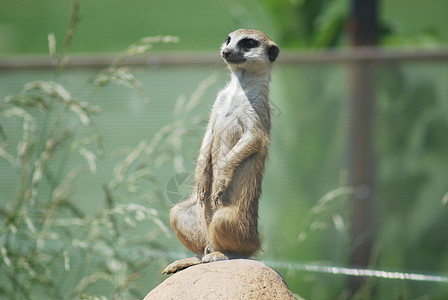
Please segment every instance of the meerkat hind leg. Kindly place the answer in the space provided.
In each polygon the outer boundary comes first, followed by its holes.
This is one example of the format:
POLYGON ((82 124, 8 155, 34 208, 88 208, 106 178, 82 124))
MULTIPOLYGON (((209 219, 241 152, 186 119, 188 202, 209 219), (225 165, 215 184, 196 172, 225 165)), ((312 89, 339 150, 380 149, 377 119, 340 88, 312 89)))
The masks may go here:
POLYGON ((177 204, 170 210, 170 223, 176 235, 183 245, 196 254, 202 256, 204 249, 208 243, 205 221, 203 220, 202 213, 202 209, 199 204, 191 199, 189 199, 177 204))
POLYGON ((187 258, 175 261, 167 266, 163 271, 162 274, 163 275, 175 273, 182 270, 194 265, 200 264, 202 262, 200 258, 198 257, 189 257, 191 258, 187 258))

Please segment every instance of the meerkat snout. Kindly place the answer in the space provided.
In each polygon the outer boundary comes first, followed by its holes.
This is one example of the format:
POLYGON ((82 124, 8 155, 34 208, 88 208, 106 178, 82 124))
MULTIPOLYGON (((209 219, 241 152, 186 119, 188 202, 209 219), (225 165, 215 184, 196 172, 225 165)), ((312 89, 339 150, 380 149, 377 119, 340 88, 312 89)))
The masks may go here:
POLYGON ((226 60, 230 58, 231 54, 232 51, 230 49, 226 48, 222 50, 222 57, 226 60))

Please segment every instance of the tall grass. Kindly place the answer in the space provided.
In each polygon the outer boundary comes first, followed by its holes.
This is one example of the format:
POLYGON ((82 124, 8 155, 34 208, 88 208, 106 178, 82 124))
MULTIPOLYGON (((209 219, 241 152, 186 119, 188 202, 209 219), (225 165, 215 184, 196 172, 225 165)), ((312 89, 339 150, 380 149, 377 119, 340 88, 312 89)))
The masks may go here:
MULTIPOLYGON (((103 185, 104 199, 93 214, 85 211, 77 205, 74 193, 78 187, 74 185, 78 178, 96 173, 98 160, 105 159, 101 133, 95 125, 95 119, 104 108, 92 104, 92 99, 78 99, 73 92, 57 81, 37 81, 26 83, 21 91, 5 98, 0 106, 1 118, 17 119, 22 129, 20 138, 11 139, 8 132, 0 126, 0 158, 8 162, 18 183, 15 194, 0 207, 0 271, 3 279, 0 283, 0 299, 125 299, 140 298, 144 296, 135 288, 135 283, 142 273, 154 259, 154 253, 166 250, 157 241, 160 236, 169 236, 170 232, 160 217, 157 208, 151 207, 150 203, 164 201, 164 191, 155 173, 154 164, 161 161, 174 161, 176 169, 182 169, 182 145, 180 137, 201 120, 192 115, 192 111, 200 102, 201 95, 214 79, 210 78, 201 84, 190 99, 179 97, 174 110, 173 121, 165 126, 150 140, 144 140, 122 156, 114 159, 115 167, 109 182, 103 185), (85 163, 75 166, 69 161, 75 157, 82 157, 85 163), (141 229, 146 233, 140 236, 128 233, 141 229), (64 274, 70 274, 74 280, 66 281, 64 274)), ((146 52, 156 43, 178 42, 178 38, 169 36, 145 37, 129 47, 114 60, 110 67, 87 80, 96 89, 103 89, 109 84, 117 84, 131 88, 139 92, 143 101, 148 102, 148 98, 140 83, 122 62, 126 57, 146 52)), ((79 1, 74 0, 67 35, 59 54, 57 50, 56 37, 51 33, 48 38, 50 53, 56 72, 62 72, 69 58, 67 54, 78 20, 79 1)))

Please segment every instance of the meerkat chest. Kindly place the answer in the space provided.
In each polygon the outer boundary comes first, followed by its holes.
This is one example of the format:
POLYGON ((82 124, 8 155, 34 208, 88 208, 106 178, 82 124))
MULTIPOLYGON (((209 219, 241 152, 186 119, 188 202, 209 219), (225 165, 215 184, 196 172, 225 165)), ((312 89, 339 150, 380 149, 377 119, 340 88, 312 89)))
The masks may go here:
POLYGON ((237 91, 224 92, 220 100, 220 102, 215 111, 216 121, 215 125, 221 128, 221 132, 229 131, 230 132, 241 131, 250 124, 251 116, 255 114, 254 110, 247 96, 243 90, 235 90, 237 91))

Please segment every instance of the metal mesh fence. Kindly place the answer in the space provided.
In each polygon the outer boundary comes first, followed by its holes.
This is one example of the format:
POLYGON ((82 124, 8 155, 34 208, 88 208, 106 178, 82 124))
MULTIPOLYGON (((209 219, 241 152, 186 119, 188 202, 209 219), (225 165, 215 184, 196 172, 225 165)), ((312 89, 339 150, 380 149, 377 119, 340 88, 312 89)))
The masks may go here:
MULTIPOLYGON (((303 56, 287 52, 274 68, 271 90, 271 107, 273 111, 273 124, 271 154, 267 165, 261 204, 260 229, 263 239, 263 250, 258 257, 262 260, 345 266, 351 254, 368 238, 372 239, 368 262, 372 269, 440 275, 446 275, 448 264, 448 207, 446 201, 448 189, 448 52, 378 52, 365 49, 359 52, 322 54, 303 56), (371 186, 353 186, 350 180, 351 172, 350 127, 360 128, 366 117, 358 118, 359 125, 349 123, 352 110, 350 69, 356 63, 369 63, 374 104, 371 108, 372 130, 369 140, 372 153, 371 186), (363 193, 369 193, 372 204, 370 214, 374 216, 371 231, 362 230, 356 241, 350 236, 350 229, 357 225, 353 218, 351 195, 358 195, 361 202, 363 193)), ((168 224, 168 211, 171 204, 168 194, 189 191, 179 181, 174 188, 171 181, 178 175, 192 173, 209 110, 217 93, 228 79, 224 65, 216 62, 216 56, 207 54, 193 57, 172 55, 127 61, 149 101, 145 102, 138 91, 117 84, 98 89, 89 81, 105 63, 94 59, 77 59, 63 72, 55 72, 40 60, 28 61, 28 65, 14 60, 2 61, 0 71, 0 98, 19 93, 26 83, 36 81, 56 81, 65 87, 72 97, 99 107, 101 111, 91 117, 100 136, 104 153, 95 157, 95 172, 89 171, 76 178, 70 200, 87 214, 94 215, 105 198, 104 184, 111 180, 121 158, 146 141, 150 142, 165 125, 176 120, 176 107, 194 97, 198 87, 208 79, 199 104, 187 118, 194 120, 177 133, 166 149, 167 153, 151 163, 160 189, 160 197, 151 197, 154 188, 141 183, 121 192, 121 204, 129 199, 157 209, 161 222, 168 224), (174 147, 179 154, 172 159, 169 147, 174 147), (132 189, 140 189, 140 193, 127 198, 132 189)), ((16 167, 25 130, 23 118, 11 116, 11 103, 0 104, 1 145, 0 172, 0 201, 3 223, 7 220, 6 208, 16 199, 22 178, 16 167)), ((316 271, 279 265, 279 269, 292 291, 311 299, 328 299, 343 295, 347 278, 316 271)), ((442 282, 419 283, 370 278, 365 293, 374 293, 379 300, 392 292, 415 298, 426 296, 436 299, 446 295, 448 286, 442 282)), ((45 203, 53 192, 52 183, 65 176, 77 166, 90 164, 83 152, 73 152, 69 147, 51 158, 39 187, 38 202, 45 203)), ((41 134, 50 132, 59 112, 52 115, 25 106, 41 134)), ((72 115, 59 122, 75 132, 74 140, 89 138, 90 129, 80 124, 76 115, 72 115)), ((146 273, 153 287, 162 279, 157 275, 167 257, 154 260, 146 273)), ((183 250, 172 235, 162 239, 167 252, 183 250)), ((65 286, 74 286, 79 278, 79 269, 77 275, 62 271, 65 286)), ((137 284, 143 294, 148 288, 147 281, 137 284)), ((92 144, 86 144, 85 149, 94 153, 92 144)), ((141 228, 132 233, 137 236, 145 230, 141 228)), ((30 157, 30 164, 39 158, 30 157)))

